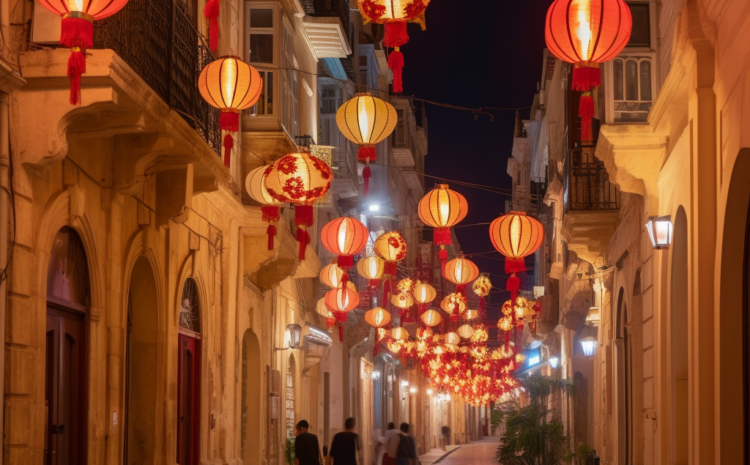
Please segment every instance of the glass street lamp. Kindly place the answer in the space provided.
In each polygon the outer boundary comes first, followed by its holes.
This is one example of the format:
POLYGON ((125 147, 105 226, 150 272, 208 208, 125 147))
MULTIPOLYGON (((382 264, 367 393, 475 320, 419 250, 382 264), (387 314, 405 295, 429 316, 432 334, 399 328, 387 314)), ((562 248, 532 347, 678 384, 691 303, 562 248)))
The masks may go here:
POLYGON ((673 227, 670 216, 664 216, 660 217, 651 217, 646 224, 646 226, 652 246, 655 250, 665 249, 669 248, 672 240, 673 232, 673 227))
POLYGON ((548 359, 549 365, 552 369, 556 369, 558 367, 559 361, 558 357, 554 356, 555 357, 551 357, 548 359))
POLYGON ((581 345, 585 356, 588 357, 593 357, 596 351, 597 346, 599 342, 593 337, 589 336, 580 340, 581 345))
POLYGON ((299 324, 288 324, 285 331, 285 338, 288 342, 288 347, 282 348, 275 348, 277 350, 300 349, 300 344, 302 328, 299 324))

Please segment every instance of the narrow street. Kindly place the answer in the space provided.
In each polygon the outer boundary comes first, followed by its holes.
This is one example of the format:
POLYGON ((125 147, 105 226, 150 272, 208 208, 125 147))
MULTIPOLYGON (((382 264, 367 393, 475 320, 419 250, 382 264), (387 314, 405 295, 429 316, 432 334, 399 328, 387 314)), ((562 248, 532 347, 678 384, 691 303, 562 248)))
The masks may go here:
POLYGON ((472 442, 459 446, 449 446, 447 453, 441 449, 433 449, 427 454, 420 456, 421 465, 429 465, 433 464, 448 465, 491 465, 496 464, 495 456, 498 445, 499 438, 494 437, 486 437, 481 440, 472 442))

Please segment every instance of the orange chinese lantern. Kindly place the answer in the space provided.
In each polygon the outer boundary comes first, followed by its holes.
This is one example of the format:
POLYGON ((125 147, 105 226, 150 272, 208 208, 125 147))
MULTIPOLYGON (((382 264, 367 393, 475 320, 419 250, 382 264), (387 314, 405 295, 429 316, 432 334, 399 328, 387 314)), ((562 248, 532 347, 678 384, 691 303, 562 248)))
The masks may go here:
POLYGON ((334 289, 340 287, 342 282, 342 278, 345 273, 345 271, 339 267, 334 263, 332 263, 323 267, 319 275, 321 282, 327 286, 334 289))
POLYGON ((110 16, 121 10, 126 4, 128 0, 109 0, 105 1, 87 0, 39 0, 42 5, 53 13, 62 17, 61 28, 60 45, 72 49, 67 66, 67 74, 70 79, 70 103, 74 105, 81 103, 80 80, 82 74, 86 72, 86 63, 85 58, 86 50, 93 48, 94 35, 93 22, 110 16))
POLYGON ((461 338, 457 333, 453 332, 447 332, 444 339, 446 345, 456 345, 460 344, 461 340, 461 338))
POLYGON ((361 276, 369 281, 370 287, 377 288, 379 280, 383 278, 384 264, 385 264, 384 260, 377 256, 371 256, 359 260, 357 264, 357 270, 360 275, 361 276))
POLYGON ((347 319, 347 314, 358 306, 360 301, 357 291, 352 287, 347 286, 346 288, 338 288, 327 292, 325 296, 325 301, 326 305, 334 314, 339 325, 339 331, 340 341, 343 341, 343 324, 347 319))
POLYGON ((419 305, 419 312, 421 313, 425 311, 427 307, 427 305, 435 299, 437 295, 435 288, 428 284, 420 282, 414 288, 412 292, 415 300, 419 305))
POLYGON ((232 134, 239 131, 240 112, 253 106, 259 99, 263 88, 261 76, 256 69, 233 56, 227 56, 218 59, 204 67, 198 79, 198 88, 204 100, 213 107, 220 109, 219 125, 221 130, 228 131, 223 140, 224 152, 224 166, 229 167, 234 141, 232 134))
POLYGON ((444 276, 447 280, 456 285, 456 292, 458 292, 465 295, 465 289, 467 284, 473 281, 478 277, 479 273, 478 267, 471 261, 463 257, 459 257, 447 263, 445 267, 444 276))
POLYGON ((451 293, 446 296, 441 303, 441 308, 451 316, 451 320, 455 322, 467 311, 467 304, 466 299, 461 293, 451 293))
POLYGON ((409 339, 409 334, 407 330, 405 328, 401 327, 396 327, 391 330, 391 338, 395 340, 401 341, 405 341, 409 339))
POLYGON ((338 110, 336 116, 336 123, 342 135, 349 140, 359 145, 358 154, 358 161, 366 165, 363 171, 364 186, 363 190, 365 196, 369 196, 369 180, 372 174, 368 163, 377 161, 376 145, 386 139, 395 129, 398 119, 397 111, 390 103, 366 93, 359 93, 353 98, 344 103, 338 110))
POLYGON ((465 315, 465 319, 468 320, 473 320, 478 318, 479 316, 479 312, 478 310, 468 309, 465 315))
POLYGON ((544 238, 544 230, 542 224, 535 219, 528 216, 523 212, 513 212, 495 219, 490 226, 490 238, 496 250, 505 256, 505 272, 511 275, 507 281, 506 288, 511 291, 511 300, 515 301, 520 284, 520 279, 516 276, 516 272, 526 271, 524 257, 533 254, 542 245, 544 238))
POLYGON ((324 196, 328 192, 332 178, 332 172, 329 166, 322 160, 307 153, 293 153, 284 156, 266 168, 264 182, 265 187, 269 195, 278 202, 289 202, 295 204, 295 223, 298 227, 297 232, 297 240, 300 244, 299 253, 299 259, 304 260, 306 247, 311 239, 305 228, 313 225, 313 203, 324 196))
POLYGON ((376 328, 382 328, 386 326, 390 323, 391 319, 390 313, 388 313, 384 308, 376 307, 365 313, 365 321, 372 326, 376 328))
POLYGON ((624 0, 555 0, 547 12, 545 38, 547 46, 551 53, 562 61, 574 64, 572 84, 573 90, 582 91, 579 108, 579 115, 582 119, 582 140, 589 141, 593 139, 591 131, 591 121, 594 115, 594 101, 590 90, 601 86, 601 77, 600 64, 616 57, 628 43, 632 28, 632 19, 629 7, 624 0))
POLYGON ((423 30, 425 29, 424 13, 431 0, 358 0, 360 10, 366 22, 370 21, 385 25, 385 36, 382 44, 395 50, 389 55, 388 64, 394 75, 393 88, 394 94, 403 92, 402 83, 402 69, 404 65, 403 55, 400 51, 400 47, 408 43, 409 37, 407 33, 407 22, 414 22, 420 24, 423 30))
POLYGON ((280 218, 280 210, 278 205, 278 201, 271 197, 265 187, 264 180, 264 173, 267 167, 262 166, 250 172, 246 178, 246 189, 251 198, 262 205, 261 210, 262 220, 269 223, 267 230, 268 240, 268 250, 274 250, 274 238, 277 232, 276 225, 280 218))
POLYGON ((438 311, 430 309, 423 313, 420 318, 425 325, 429 327, 433 327, 438 325, 442 323, 443 319, 441 315, 438 311))
POLYGON ((354 265, 353 256, 363 250, 367 242, 368 236, 368 231, 367 227, 356 219, 345 217, 341 217, 326 224, 322 229, 320 239, 323 246, 331 253, 338 256, 337 262, 338 266, 346 270, 354 265))
POLYGON ((433 244, 439 247, 439 257, 444 268, 447 255, 446 246, 452 244, 450 229, 464 219, 468 212, 468 204, 464 196, 448 188, 448 184, 437 184, 434 189, 425 195, 419 202, 418 213, 421 220, 426 225, 434 228, 433 237, 433 244))
POLYGON ((469 339, 473 336, 475 331, 473 327, 472 326, 468 324, 464 324, 458 328, 457 332, 461 337, 465 339, 469 339))
POLYGON ((402 309, 407 309, 413 305, 414 305, 414 299, 410 294, 405 292, 401 292, 401 293, 393 295, 391 298, 391 303, 395 306, 402 309))

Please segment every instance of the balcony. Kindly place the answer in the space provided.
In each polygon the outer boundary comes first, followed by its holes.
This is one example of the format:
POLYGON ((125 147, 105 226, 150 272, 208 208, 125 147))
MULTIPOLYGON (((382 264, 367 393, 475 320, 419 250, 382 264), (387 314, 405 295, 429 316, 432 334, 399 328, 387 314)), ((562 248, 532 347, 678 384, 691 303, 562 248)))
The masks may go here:
POLYGON ((154 0, 130 0, 123 10, 109 18, 97 22, 95 26, 94 47, 98 49, 112 49, 126 63, 174 110, 190 125, 219 157, 221 149, 221 132, 219 128, 219 111, 208 105, 201 97, 197 87, 198 77, 203 67, 215 59, 193 25, 193 21, 174 1, 154 0))
POLYGON ((303 19, 303 25, 318 58, 345 58, 352 53, 349 37, 350 20, 349 15, 349 8, 347 0, 307 0, 302 2, 304 9, 307 14, 303 19))

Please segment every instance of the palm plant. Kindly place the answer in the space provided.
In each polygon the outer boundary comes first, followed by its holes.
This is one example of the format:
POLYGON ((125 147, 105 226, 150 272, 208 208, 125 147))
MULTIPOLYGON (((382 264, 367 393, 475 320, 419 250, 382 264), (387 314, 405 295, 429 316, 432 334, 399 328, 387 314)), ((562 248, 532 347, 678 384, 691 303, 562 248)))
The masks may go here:
POLYGON ((564 427, 559 418, 559 412, 553 409, 549 409, 547 400, 549 395, 558 390, 569 392, 574 389, 574 385, 568 380, 559 380, 541 376, 533 376, 523 380, 522 383, 529 398, 529 405, 523 407, 514 401, 503 404, 502 409, 506 428, 497 451, 496 458, 498 462, 504 465, 557 465, 564 454, 566 449, 568 438, 564 433, 564 427))

